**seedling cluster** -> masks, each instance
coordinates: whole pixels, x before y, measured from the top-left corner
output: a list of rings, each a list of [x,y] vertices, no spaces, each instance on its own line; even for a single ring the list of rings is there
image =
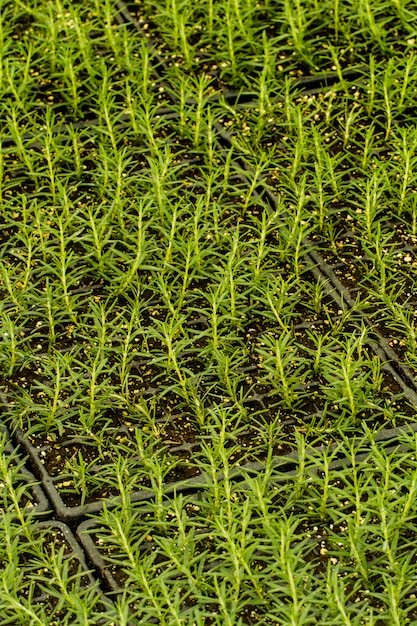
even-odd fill
[[[408,624],[417,619],[415,576],[416,406],[417,334],[414,326],[417,223],[414,14],[411,2],[303,3],[242,0],[115,3],[114,2],[1,1],[2,72],[0,177],[0,401],[2,505],[0,509],[1,562],[0,622],[26,624],[228,624]]]

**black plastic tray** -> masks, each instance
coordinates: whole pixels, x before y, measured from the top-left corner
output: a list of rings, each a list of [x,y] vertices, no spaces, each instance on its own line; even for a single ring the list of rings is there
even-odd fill
[[[102,499],[79,506],[67,506],[63,500],[56,484],[66,479],[62,476],[50,477],[43,463],[38,450],[34,447],[22,431],[16,430],[14,434],[15,440],[25,451],[29,458],[34,472],[40,481],[52,504],[58,519],[65,520],[78,519],[88,514],[98,513],[104,506],[115,507],[120,501],[117,497]],[[323,281],[325,290],[341,308],[351,308],[354,303],[350,293],[338,281],[331,269],[318,253],[313,252],[305,256],[305,265],[313,275]],[[384,369],[390,373],[401,387],[405,396],[413,406],[417,407],[417,395],[413,382],[407,374],[391,349],[381,338],[380,342],[369,342],[369,346],[381,359]],[[204,488],[206,479],[202,476],[198,476],[186,480],[165,484],[165,495],[182,492],[186,493]],[[297,458],[297,452],[292,452],[287,455],[274,459],[274,463],[284,471],[292,471]],[[233,473],[237,480],[242,480],[246,471],[253,472],[262,471],[263,464],[248,463],[243,465]],[[132,493],[130,497],[133,502],[141,501],[145,502],[153,499],[153,494],[151,490],[142,489]],[[255,193],[260,194],[273,206],[276,200],[272,193],[260,182]],[[247,182],[244,163],[235,163],[236,169],[241,168],[241,177],[243,182]],[[392,438],[394,432],[391,428],[380,433],[381,441],[385,438]],[[401,429],[397,429],[397,434],[410,428],[406,426]],[[325,448],[317,448],[317,453],[321,453]],[[365,322],[370,325],[370,321],[364,316]]]
[[[96,584],[96,579],[93,574],[91,569],[88,565],[84,551],[78,542],[70,528],[62,522],[58,521],[44,521],[37,524],[37,530],[46,531],[59,531],[63,537],[67,548],[65,559],[76,559],[84,573],[85,579],[85,587],[88,588]],[[98,586],[98,592],[100,596],[100,600],[103,604],[103,613],[111,607],[114,606],[112,600],[105,596]],[[46,599],[48,594],[44,593],[33,599],[33,604],[42,604]],[[62,543],[58,543],[58,549],[62,547]],[[102,623],[101,619],[98,624]]]
[[[105,498],[78,506],[70,507],[65,504],[56,485],[56,484],[64,479],[60,476],[52,478],[46,470],[36,449],[28,440],[21,431],[16,431],[15,436],[17,442],[24,448],[30,459],[35,473],[38,477],[53,506],[56,515],[60,520],[67,521],[78,519],[90,514],[98,513],[105,507],[110,510],[122,502],[120,497]],[[194,493],[206,488],[208,484],[205,475],[198,475],[184,480],[166,483],[164,490],[164,496],[168,497],[174,494],[185,493]],[[281,480],[288,480],[297,470],[298,460],[298,453],[295,449],[291,452],[273,458],[272,465],[277,472],[283,475]],[[397,440],[405,433],[417,432],[417,422],[406,424],[400,427],[383,429],[374,437],[377,443],[383,444]],[[264,471],[265,466],[263,462],[246,462],[230,471],[230,477],[239,482],[243,481],[248,474],[256,474]],[[311,458],[327,453],[336,451],[341,444],[335,443],[329,445],[322,445],[310,448],[306,455]],[[154,498],[154,493],[149,489],[142,489],[131,493],[130,502],[151,502]],[[363,453],[367,453],[366,449],[371,443],[365,435],[360,438],[350,438],[349,441],[362,449]],[[417,407],[417,398],[415,393],[402,382],[402,386],[406,397]],[[218,480],[222,480],[223,476],[221,471],[218,475]],[[390,367],[387,363],[384,367]]]
[[[28,492],[30,495],[30,500],[35,504],[32,506],[28,506],[24,509],[26,513],[36,516],[45,516],[50,510],[50,505],[42,489],[32,473],[23,466],[19,471],[19,480],[27,485],[28,485]],[[6,428],[0,425],[0,434],[5,432],[7,444],[5,450],[6,453],[14,456],[17,460],[21,460],[10,440],[8,432]]]
[[[113,576],[110,565],[103,557],[94,538],[95,532],[101,528],[98,519],[87,519],[77,527],[77,537],[92,564],[104,579],[108,588],[114,593],[122,593],[124,589]],[[372,453],[370,449],[363,451],[364,440],[357,440],[358,451],[351,460],[342,454],[338,459],[337,451],[340,444],[334,444],[326,452],[333,453],[335,458],[328,464],[328,470],[337,471],[351,467],[368,459]],[[376,436],[374,440],[379,446],[384,448],[384,452],[388,455],[395,453],[409,452],[414,449],[399,442],[393,443],[400,433],[400,429],[387,429]],[[282,483],[297,475],[298,471],[296,465],[289,464],[285,473],[281,473],[285,466],[274,465],[275,469],[270,478],[271,483]],[[263,464],[254,464],[242,467],[244,474],[253,475],[265,469]],[[319,474],[321,465],[317,463],[305,470],[310,475]],[[310,461],[316,457],[319,461],[319,451],[314,451],[309,455]],[[150,546],[149,542],[145,542],[139,549],[145,552]],[[240,489],[245,489],[245,482],[244,477],[239,486]],[[410,428],[410,432],[417,432],[417,424]],[[298,458],[294,455],[287,455],[296,462]],[[320,543],[322,537],[310,541]],[[148,509],[145,504],[142,511],[146,513]]]
[[[84,550],[92,564],[104,579],[107,586],[112,592],[120,593],[124,590],[117,582],[113,576],[108,565],[101,555],[91,535],[91,532],[100,527],[98,522],[93,519],[88,519],[80,524],[77,528],[77,537]]]

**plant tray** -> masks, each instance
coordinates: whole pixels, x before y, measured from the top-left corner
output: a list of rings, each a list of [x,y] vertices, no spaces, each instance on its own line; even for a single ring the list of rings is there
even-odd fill
[[[35,473],[38,477],[54,508],[56,516],[63,521],[68,521],[84,517],[86,515],[99,513],[105,507],[109,510],[121,504],[123,499],[117,496],[109,497],[77,506],[69,506],[63,501],[62,488],[71,477],[65,476],[51,477],[45,469],[41,454],[27,439],[22,432],[18,431],[15,434],[16,441],[24,448],[30,459]],[[277,473],[281,475],[280,480],[287,480],[297,472],[297,468],[300,461],[298,450],[293,446],[284,446],[282,454],[276,454],[272,460],[272,466]],[[185,494],[197,492],[203,490],[207,487],[207,476],[200,473],[189,478],[165,483],[162,488],[164,497],[181,493]],[[381,429],[373,438],[375,442],[383,446],[401,439],[401,435],[412,432],[417,432],[417,423],[408,423],[401,427]],[[248,461],[237,465],[231,469],[229,474],[236,482],[243,482],[246,475],[255,475],[261,473],[265,470],[265,462]],[[319,443],[315,446],[311,445],[307,454],[309,458],[319,457],[323,454],[334,452],[340,448],[341,444],[329,438],[329,443],[325,445]],[[155,492],[151,487],[130,492],[129,501],[134,502],[149,502],[155,500]],[[369,445],[369,436],[365,435],[361,438],[349,438],[350,443],[356,447],[360,445],[366,450]],[[217,477],[219,481],[223,480],[223,475],[221,471]],[[344,464],[343,454],[339,462]],[[306,419],[306,427],[309,425]]]
[[[65,568],[68,577],[76,577],[81,589],[86,591],[98,584],[96,580],[87,564],[84,552],[74,535],[68,526],[59,521],[45,521],[37,523],[35,533],[39,533],[44,552],[54,555],[61,553],[63,562],[67,564]],[[50,595],[44,591],[44,585],[42,585],[43,589],[39,589],[39,594],[35,588],[34,596],[32,601],[34,605],[38,604],[44,607],[49,607],[53,612],[57,601],[57,596],[54,594]],[[113,605],[112,601],[104,595],[100,588],[97,587],[97,596],[96,610],[101,613],[106,613]],[[96,624],[108,623],[108,621],[99,619]],[[30,565],[30,556],[27,564]],[[53,578],[50,583],[53,584]]]
[[[37,516],[42,516],[50,511],[50,505],[42,489],[32,473],[23,466],[20,466],[17,477],[17,486],[25,485],[24,493],[20,495],[24,503],[24,509],[26,514]],[[6,436],[6,446],[4,450],[5,455],[12,457],[18,464],[21,460],[16,450],[11,442],[6,428],[0,426],[0,436],[3,432]],[[2,510],[0,506],[0,515]]]

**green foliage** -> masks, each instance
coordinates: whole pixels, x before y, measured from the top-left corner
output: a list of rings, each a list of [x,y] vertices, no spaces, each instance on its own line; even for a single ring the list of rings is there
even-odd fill
[[[19,427],[38,446],[63,501],[78,505],[119,497],[116,508],[104,507],[90,533],[104,560],[125,590],[107,607],[96,584],[88,587],[84,568],[62,548],[62,537],[42,532],[30,510],[30,490],[22,476],[23,462],[0,441],[2,500],[0,516],[0,623],[13,624],[243,624],[408,624],[417,621],[415,593],[416,442],[412,433],[387,450],[377,441],[379,429],[415,423],[414,395],[405,393],[385,356],[394,348],[410,383],[417,369],[417,336],[415,331],[417,206],[416,186],[415,45],[416,15],[411,1],[329,1],[175,0],[129,3],[144,32],[118,22],[113,2],[52,0],[0,2],[0,149],[0,391],[7,408],[0,416],[12,431]],[[198,496],[165,493],[169,482],[198,476]],[[296,79],[332,70],[332,81],[302,92]],[[249,93],[250,102],[235,104],[222,93],[225,87]],[[150,497],[147,505],[132,502],[131,495],[141,489]],[[334,268],[326,278],[317,265],[321,258]],[[278,457],[293,454],[284,475]]]

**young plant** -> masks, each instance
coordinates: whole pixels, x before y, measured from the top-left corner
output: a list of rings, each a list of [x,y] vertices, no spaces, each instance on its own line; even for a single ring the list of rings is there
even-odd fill
[[[355,424],[358,415],[370,408],[377,409],[378,404],[375,400],[375,392],[379,391],[379,387],[382,381],[379,375],[375,379],[374,368],[364,348],[365,335],[354,338],[347,338],[343,340],[338,340],[338,350],[327,354],[323,358],[322,375],[327,384],[321,387],[326,398],[342,411],[342,414],[349,416]]]
[[[307,373],[306,366],[309,361],[297,353],[296,347],[293,335],[290,331],[277,336],[273,334],[263,334],[261,344],[266,347],[257,348],[258,353],[262,358],[262,369],[266,369],[267,374],[264,379],[271,384],[274,390],[274,394],[278,396],[284,407],[292,409],[296,407],[302,395],[302,386],[306,379]]]

